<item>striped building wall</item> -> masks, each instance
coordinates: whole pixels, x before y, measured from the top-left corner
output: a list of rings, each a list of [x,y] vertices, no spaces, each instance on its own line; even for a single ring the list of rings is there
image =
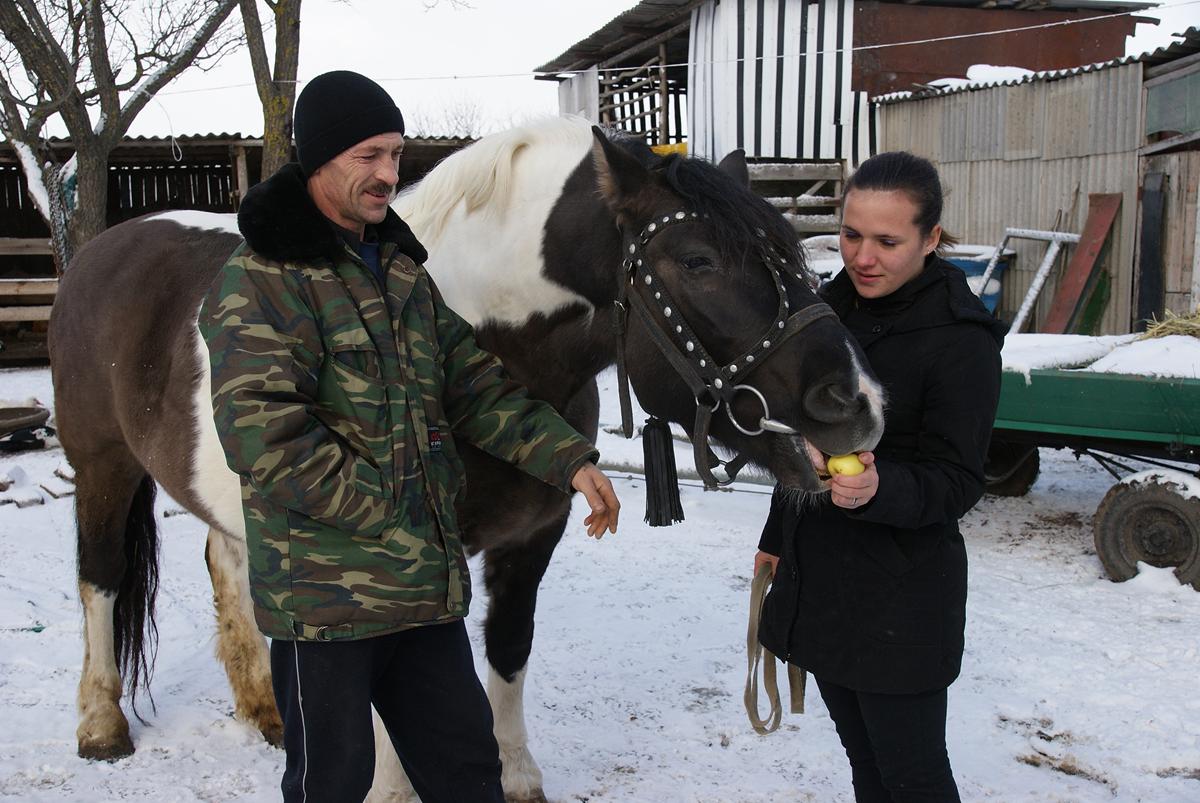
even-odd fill
[[[796,159],[841,159],[853,166],[874,152],[875,124],[866,94],[850,90],[854,7],[852,0],[710,0],[693,10],[690,33],[688,140],[690,153],[716,160],[735,148],[743,148],[749,157]]]

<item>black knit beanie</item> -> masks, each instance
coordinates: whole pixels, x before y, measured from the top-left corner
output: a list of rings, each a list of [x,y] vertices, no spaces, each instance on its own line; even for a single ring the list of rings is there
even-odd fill
[[[318,76],[307,83],[296,101],[294,119],[294,133],[298,160],[305,176],[310,177],[324,164],[349,148],[364,140],[382,133],[395,132],[404,133],[404,121],[401,113],[386,90],[367,77],[351,71],[331,71]]]

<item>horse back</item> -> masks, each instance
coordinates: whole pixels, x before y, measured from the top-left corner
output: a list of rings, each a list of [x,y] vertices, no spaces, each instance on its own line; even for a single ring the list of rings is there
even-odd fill
[[[63,274],[50,322],[48,338],[59,436],[73,465],[122,445],[144,466],[183,463],[178,457],[163,461],[165,447],[186,448],[186,443],[167,443],[194,431],[192,394],[201,377],[196,348],[196,317],[201,301],[222,265],[242,240],[230,230],[233,216],[206,215],[197,219],[213,227],[205,228],[182,224],[168,215],[143,216],[112,227],[84,245]],[[150,472],[170,489],[178,478]]]

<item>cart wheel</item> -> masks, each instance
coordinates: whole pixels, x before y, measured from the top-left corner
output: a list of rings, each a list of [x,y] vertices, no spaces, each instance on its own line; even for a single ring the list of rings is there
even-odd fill
[[[989,447],[984,469],[986,493],[998,496],[1013,497],[1025,495],[1035,482],[1040,470],[1040,459],[1037,447],[998,439],[993,439]]]
[[[1200,591],[1200,498],[1185,496],[1187,485],[1171,481],[1160,473],[1139,481],[1118,483],[1110,489],[1098,507],[1094,521],[1094,536],[1097,553],[1110,578],[1118,582],[1130,579],[1137,574],[1136,562],[1141,561],[1160,568],[1173,567],[1180,581]]]

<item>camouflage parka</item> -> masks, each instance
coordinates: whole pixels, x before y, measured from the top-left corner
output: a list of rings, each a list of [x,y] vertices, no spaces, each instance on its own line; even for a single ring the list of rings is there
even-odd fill
[[[426,252],[392,210],[377,228],[386,290],[312,202],[297,165],[289,165],[249,192],[238,215],[244,242],[219,273],[200,311],[199,326],[209,351],[215,424],[230,468],[240,476],[256,622],[268,637],[282,639],[355,639],[467,615],[471,584],[454,507],[465,473],[454,442],[460,438],[566,492],[577,469],[598,456],[593,446],[544,403],[530,399],[522,387],[508,379],[499,360],[476,345],[471,326],[448,307],[422,266]]]

